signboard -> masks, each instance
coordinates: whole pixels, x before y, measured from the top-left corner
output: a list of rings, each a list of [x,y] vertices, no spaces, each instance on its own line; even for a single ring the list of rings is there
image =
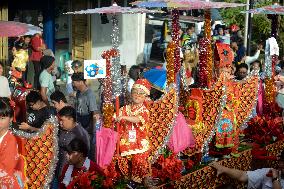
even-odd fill
[[[106,61],[105,59],[102,59],[98,60],[84,60],[84,79],[90,79],[105,78],[106,76]]]

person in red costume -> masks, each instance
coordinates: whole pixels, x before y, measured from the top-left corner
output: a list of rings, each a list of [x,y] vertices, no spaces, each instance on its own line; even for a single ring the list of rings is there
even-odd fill
[[[35,89],[39,89],[40,87],[39,81],[39,77],[41,70],[40,59],[42,58],[43,54],[43,50],[47,49],[43,39],[42,38],[42,34],[40,33],[38,33],[34,35],[31,40],[32,53],[31,54],[30,59],[33,63],[34,67],[34,87]]]
[[[116,117],[116,121],[121,122],[120,131],[120,135],[119,148],[121,157],[121,163],[123,164],[123,168],[122,173],[126,176],[131,180],[138,183],[141,183],[145,177],[149,175],[149,169],[150,165],[148,160],[149,154],[148,152],[150,147],[148,138],[149,116],[149,110],[145,107],[144,102],[150,94],[151,84],[145,79],[138,79],[134,84],[131,91],[131,95],[132,103],[121,108],[120,108],[118,117]],[[131,168],[129,165],[129,161],[131,161]]]
[[[95,163],[87,157],[88,151],[87,145],[80,139],[76,138],[75,137],[65,148],[65,149],[67,153],[68,164],[66,164],[63,168],[62,173],[59,179],[60,183],[59,182],[59,187],[60,189],[73,188],[72,185],[73,185],[72,181],[77,177],[84,172],[94,172],[100,175],[104,175],[104,173],[102,169]]]
[[[14,135],[9,131],[9,127],[12,122],[14,113],[12,107],[11,109],[10,103],[8,98],[0,98],[0,189],[19,189],[24,187],[24,161],[23,157],[18,154],[18,147],[16,139]]]

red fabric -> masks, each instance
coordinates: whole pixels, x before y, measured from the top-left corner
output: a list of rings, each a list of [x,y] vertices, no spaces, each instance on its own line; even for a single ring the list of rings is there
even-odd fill
[[[9,130],[8,132],[4,137],[1,143],[0,144],[0,172],[4,172],[8,174],[7,175],[3,177],[0,178],[0,188],[15,189],[16,189],[20,188],[14,175],[15,171],[23,171],[24,167],[18,167],[19,157],[17,143],[16,139]]]
[[[37,48],[42,47],[40,46],[44,45],[44,42],[42,38],[37,35],[35,36],[31,39],[31,41],[32,53],[30,59],[32,61],[40,61],[40,60],[42,56],[42,51]]]
[[[127,155],[138,154],[136,153],[141,153],[145,152],[143,151],[138,152],[138,151],[143,149],[142,140],[148,140],[148,132],[149,116],[149,112],[146,107],[142,104],[138,106],[127,105],[121,108],[119,112],[119,116],[134,116],[138,117],[142,121],[138,123],[133,123],[126,121],[122,124],[120,125],[122,126],[119,135],[120,133],[120,153],[127,153],[129,152],[131,153]],[[133,129],[132,128],[136,130],[136,142],[127,142],[129,139],[129,131]],[[133,150],[137,150],[137,152],[131,152],[129,151],[135,151]]]
[[[104,172],[103,171],[97,164],[90,160],[90,167],[88,171],[91,172],[96,172],[101,175],[104,175]],[[59,182],[59,189],[64,189],[66,188],[64,184],[62,182],[65,176],[65,174],[68,168],[69,164],[67,164],[63,167],[62,174],[60,175]],[[74,167],[73,171],[71,177],[72,175],[72,179],[73,178],[79,175],[83,170],[83,168],[78,168]]]

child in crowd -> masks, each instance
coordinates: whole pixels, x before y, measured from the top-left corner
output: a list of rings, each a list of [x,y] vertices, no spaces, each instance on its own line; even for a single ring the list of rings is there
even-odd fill
[[[66,153],[67,151],[67,155],[66,157],[69,163],[65,165],[63,169],[62,173],[60,177],[60,189],[64,189],[68,187],[68,186],[72,181],[75,177],[80,175],[80,173],[88,171],[92,172],[96,172],[102,175],[104,174],[102,170],[94,162],[87,158],[87,156],[88,150],[86,145],[82,140],[75,138],[69,143],[65,149]]]
[[[67,100],[64,94],[60,91],[56,91],[52,93],[50,97],[51,103],[53,105],[57,112],[58,112],[64,107],[68,105],[67,102]]]
[[[19,125],[19,128],[23,130],[32,131],[32,132],[37,131],[41,128],[46,120],[50,118],[50,116],[55,115],[56,115],[56,111],[53,107],[47,106],[43,99],[42,98],[41,94],[37,91],[30,91],[28,95],[26,97],[26,104],[28,108],[27,122],[24,122]]]
[[[23,188],[24,182],[24,161],[22,157],[18,153],[18,147],[17,142],[15,136],[9,131],[9,127],[12,123],[14,113],[12,109],[8,98],[0,98],[0,189],[18,189]]]
[[[119,111],[119,115],[116,119],[116,121],[121,122],[120,137],[119,146],[120,154],[125,161],[121,161],[125,170],[127,170],[127,174],[125,171],[123,174],[133,181],[139,183],[141,183],[149,174],[149,169],[150,165],[147,159],[149,156],[148,150],[150,149],[148,137],[149,117],[149,112],[145,106],[144,103],[147,98],[150,94],[151,84],[145,79],[138,79],[134,84],[132,88],[131,93],[132,104],[122,107]],[[130,186],[137,185],[131,181]],[[131,161],[131,169],[129,166]]]

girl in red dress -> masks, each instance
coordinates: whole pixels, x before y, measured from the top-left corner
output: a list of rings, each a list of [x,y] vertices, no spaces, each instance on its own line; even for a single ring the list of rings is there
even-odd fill
[[[14,113],[12,107],[11,109],[10,103],[8,98],[0,98],[0,188],[11,189],[19,189],[24,187],[24,161],[22,157],[18,153],[18,148],[16,139],[14,135],[9,131],[9,127],[12,123]]]

